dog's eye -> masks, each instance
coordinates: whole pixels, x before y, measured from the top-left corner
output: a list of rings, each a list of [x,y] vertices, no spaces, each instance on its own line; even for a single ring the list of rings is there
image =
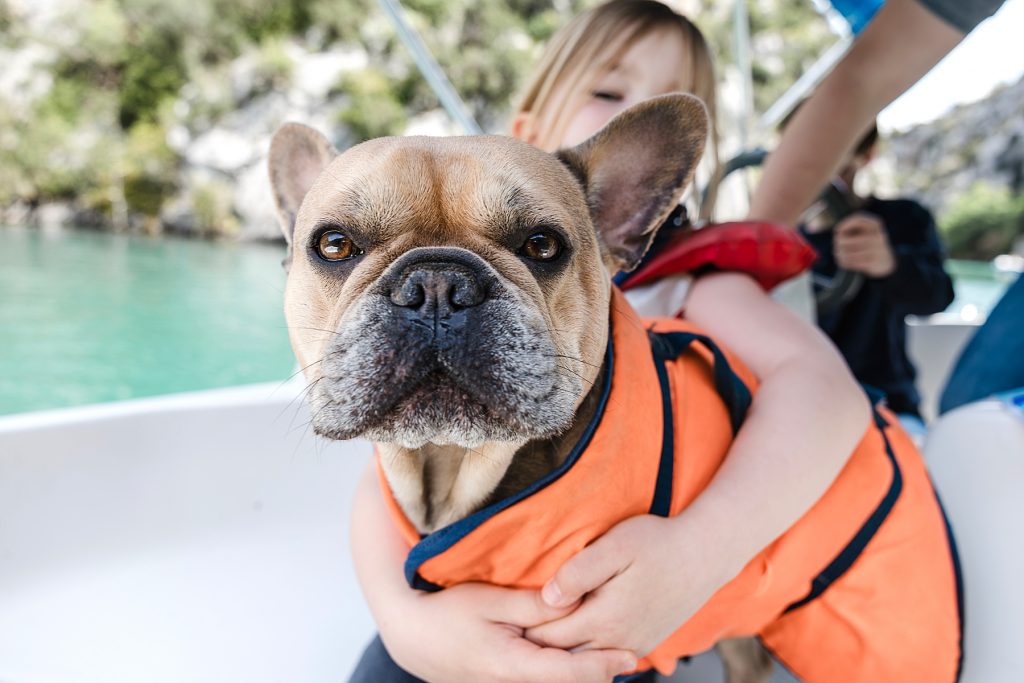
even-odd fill
[[[527,258],[538,261],[551,261],[557,258],[561,254],[562,248],[561,242],[555,237],[547,233],[539,232],[530,236],[520,248],[519,253]]]
[[[328,230],[321,235],[317,243],[317,251],[320,256],[328,261],[341,261],[349,259],[359,255],[363,253],[355,244],[351,238],[338,231],[332,230]]]

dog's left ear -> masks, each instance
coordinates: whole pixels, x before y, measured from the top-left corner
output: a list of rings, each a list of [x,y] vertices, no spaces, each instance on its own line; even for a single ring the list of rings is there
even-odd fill
[[[274,135],[271,142],[268,161],[270,178],[282,230],[288,243],[290,252],[297,215],[303,199],[323,169],[337,156],[337,152],[325,136],[312,128],[298,123],[285,123]]]
[[[623,111],[593,136],[576,147],[557,152],[556,156],[570,169],[582,184],[593,222],[615,270],[630,270],[636,267],[652,242],[655,232],[680,200],[702,155],[708,130],[708,119],[705,107],[699,99],[685,94],[671,94],[650,99]]]

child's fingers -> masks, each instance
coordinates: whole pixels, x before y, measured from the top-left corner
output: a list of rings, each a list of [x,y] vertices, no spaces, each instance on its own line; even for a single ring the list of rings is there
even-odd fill
[[[541,625],[529,629],[525,632],[524,637],[540,646],[576,651],[584,651],[588,647],[593,645],[594,628],[589,619],[583,618],[579,611],[566,618]]]
[[[509,624],[524,629],[551,621],[562,617],[569,613],[576,605],[572,602],[565,606],[559,607],[552,606],[543,600],[539,591],[533,590],[509,590],[498,600],[492,603],[488,612],[488,617],[493,621]]]
[[[514,662],[515,670],[508,672],[507,680],[524,681],[578,683],[607,683],[619,674],[634,670],[637,664],[636,656],[632,652],[621,650],[589,650],[584,652],[572,653],[557,649],[544,648],[509,659]]]
[[[562,566],[543,588],[541,592],[544,601],[553,606],[568,606],[605,583],[624,569],[624,555],[616,550],[616,544],[606,536],[599,539],[575,555]]]
[[[575,651],[582,651],[612,647],[633,647],[629,629],[624,627],[621,609],[616,609],[619,598],[606,594],[592,600],[588,599],[580,608],[563,618],[528,629],[524,635],[528,640],[542,646]]]
[[[835,229],[835,236],[850,236],[862,234],[866,234],[879,231],[883,228],[881,221],[874,217],[861,213],[856,213],[847,217],[839,222]]]

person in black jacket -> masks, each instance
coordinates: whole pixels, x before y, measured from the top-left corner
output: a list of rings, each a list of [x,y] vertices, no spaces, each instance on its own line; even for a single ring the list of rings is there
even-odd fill
[[[863,273],[864,284],[851,300],[819,318],[819,324],[839,348],[857,379],[886,393],[888,406],[916,431],[923,429],[918,405],[921,400],[915,385],[916,371],[907,355],[905,316],[940,313],[951,303],[954,295],[952,281],[943,268],[944,253],[931,212],[911,199],[858,198],[851,194],[859,205],[858,210],[840,221],[832,229],[817,232],[802,229],[804,235],[820,254],[813,268],[816,273],[831,277],[838,268]],[[842,170],[836,183],[852,189],[856,175],[873,157],[878,135],[874,125],[856,147],[852,158]]]

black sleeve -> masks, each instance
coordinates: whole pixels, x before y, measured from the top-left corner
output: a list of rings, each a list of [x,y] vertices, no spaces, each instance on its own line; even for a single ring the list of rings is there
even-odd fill
[[[894,273],[877,281],[885,291],[886,299],[902,309],[906,314],[925,315],[941,312],[952,302],[954,295],[952,281],[943,266],[945,254],[938,237],[934,219],[927,209],[916,202],[902,201],[892,203],[897,209],[882,217],[888,231],[896,262]],[[890,224],[898,220],[900,225]]]

